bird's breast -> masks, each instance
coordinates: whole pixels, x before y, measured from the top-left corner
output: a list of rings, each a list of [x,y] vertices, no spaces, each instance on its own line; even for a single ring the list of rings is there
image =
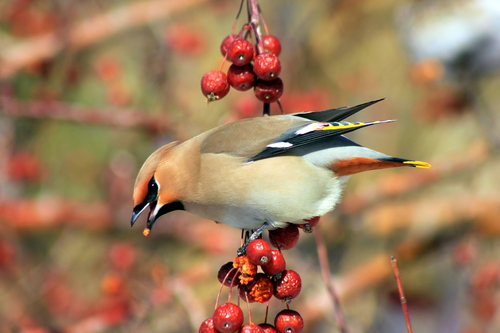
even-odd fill
[[[250,230],[258,228],[265,220],[275,223],[274,227],[281,227],[284,222],[298,222],[304,219],[322,215],[332,210],[340,198],[342,188],[340,180],[336,177],[332,171],[312,164],[298,156],[282,156],[265,159],[245,164],[235,159],[228,158],[219,154],[210,154],[204,156],[196,195],[189,196],[194,199],[189,202],[183,201],[186,210],[202,217],[227,224],[237,228]]]

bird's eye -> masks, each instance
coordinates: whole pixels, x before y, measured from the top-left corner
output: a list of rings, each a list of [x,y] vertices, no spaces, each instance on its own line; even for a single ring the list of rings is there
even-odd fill
[[[156,200],[158,193],[158,185],[155,180],[154,177],[152,177],[148,184],[148,193],[147,191],[146,201],[149,202],[153,200]]]

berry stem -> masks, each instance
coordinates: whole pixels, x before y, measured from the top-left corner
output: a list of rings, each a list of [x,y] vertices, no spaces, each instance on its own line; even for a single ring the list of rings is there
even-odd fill
[[[252,318],[250,307],[250,303],[249,301],[247,292],[245,292],[246,303],[247,305],[248,317],[249,323],[253,323]]]
[[[270,116],[270,103],[263,103],[263,115],[266,116]]]
[[[318,257],[323,278],[325,284],[328,292],[333,303],[334,314],[338,322],[339,329],[341,333],[350,333],[346,323],[341,305],[340,300],[337,294],[332,280],[330,274],[329,262],[325,244],[319,225],[313,229],[317,246]]]
[[[259,22],[260,18],[259,9],[258,5],[257,0],[248,0],[249,7],[248,7],[250,18],[250,23],[254,32],[256,40],[257,52],[259,54],[263,53],[264,51],[262,39],[262,33],[261,31]]]
[[[266,307],[264,322],[265,323],[267,323],[269,310],[270,301],[268,301]]]
[[[404,293],[401,280],[399,268],[397,260],[393,255],[391,258],[391,265],[395,276],[399,294],[402,307],[404,315],[408,333],[413,333],[412,326],[410,320],[409,312],[407,302]]]

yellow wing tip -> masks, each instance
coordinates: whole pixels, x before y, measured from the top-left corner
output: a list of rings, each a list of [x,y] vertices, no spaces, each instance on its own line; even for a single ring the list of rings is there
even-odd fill
[[[420,161],[406,161],[402,163],[409,164],[414,167],[421,168],[431,168],[431,165],[428,163]]]

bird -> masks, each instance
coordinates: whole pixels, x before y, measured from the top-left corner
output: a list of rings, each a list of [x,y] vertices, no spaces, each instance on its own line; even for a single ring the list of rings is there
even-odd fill
[[[333,210],[340,200],[345,181],[353,174],[363,171],[406,166],[420,168],[429,168],[430,164],[420,161],[393,157],[362,146],[346,138],[344,134],[369,126],[391,122],[393,120],[366,122],[348,122],[343,120],[381,99],[353,106],[319,111],[312,111],[243,119],[216,127],[183,142],[171,142],[159,148],[146,159],[137,176],[134,187],[131,227],[145,210],[149,208],[147,224],[142,234],[148,236],[156,220],[163,215],[176,210],[183,210],[213,221],[226,224],[236,228],[254,232],[254,238],[265,229],[272,230],[286,227],[290,224],[305,224],[304,220],[323,215]]]

